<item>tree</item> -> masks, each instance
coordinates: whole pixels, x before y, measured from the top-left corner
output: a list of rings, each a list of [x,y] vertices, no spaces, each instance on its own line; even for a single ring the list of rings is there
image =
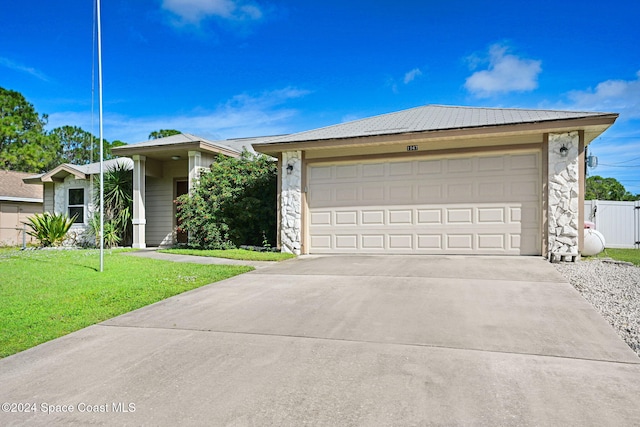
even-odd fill
[[[32,104],[28,102],[21,93],[0,87],[0,169],[19,170],[27,172],[43,172],[55,157],[55,146],[47,136],[44,129],[48,119],[47,115],[39,115]]]
[[[51,141],[57,148],[57,154],[55,159],[50,166],[51,168],[63,163],[69,163],[77,165],[82,165],[94,162],[99,161],[99,139],[90,133],[77,126],[64,126],[53,129],[49,134]],[[103,140],[103,144],[104,160],[112,159],[111,148],[126,144],[121,141],[115,141],[110,144],[107,140]]]
[[[245,151],[239,159],[221,156],[211,166],[210,171],[203,172],[190,194],[180,196],[177,201],[177,215],[181,225],[181,230],[189,233],[189,245],[197,248],[212,249],[227,248],[244,244],[262,246],[266,244],[274,246],[276,238],[276,190],[277,163],[265,156],[254,156]]]
[[[173,129],[161,129],[157,131],[153,131],[150,133],[148,138],[151,140],[153,139],[157,139],[171,136],[180,134],[183,132]]]
[[[596,175],[587,178],[586,182],[585,199],[590,200],[624,201],[640,200],[640,195],[634,195],[627,191],[623,185],[614,178],[606,178]]]

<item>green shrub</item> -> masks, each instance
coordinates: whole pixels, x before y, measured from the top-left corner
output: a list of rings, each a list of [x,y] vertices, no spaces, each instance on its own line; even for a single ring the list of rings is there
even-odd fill
[[[276,190],[277,163],[263,155],[255,156],[245,151],[238,159],[221,156],[211,166],[210,170],[203,173],[189,195],[180,196],[177,201],[177,215],[181,225],[181,230],[189,233],[189,246],[204,249],[227,249],[242,245],[275,245],[277,208],[276,203]]]
[[[28,234],[38,239],[43,247],[60,246],[63,242],[68,232],[73,223],[75,218],[70,218],[65,214],[53,214],[46,212],[42,214],[36,214],[28,218],[28,224],[32,231],[27,231]]]

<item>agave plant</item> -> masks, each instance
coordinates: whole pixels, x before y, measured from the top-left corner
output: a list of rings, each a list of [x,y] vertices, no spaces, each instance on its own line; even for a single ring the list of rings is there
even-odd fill
[[[26,233],[38,239],[44,247],[56,246],[60,246],[63,242],[70,228],[74,222],[75,216],[72,218],[65,214],[53,214],[46,212],[42,214],[36,214],[28,218],[29,223],[27,224],[32,230]]]

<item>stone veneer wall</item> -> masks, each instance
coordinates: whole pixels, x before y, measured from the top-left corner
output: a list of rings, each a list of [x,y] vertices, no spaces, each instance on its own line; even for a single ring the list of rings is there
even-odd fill
[[[548,247],[549,257],[553,253],[567,253],[578,254],[578,234],[581,228],[579,223],[579,136],[578,131],[558,134],[549,134],[548,161]],[[563,145],[568,149],[568,154],[565,158],[560,155],[560,150]]]
[[[95,210],[93,202],[93,196],[90,190],[90,180],[79,180],[71,176],[67,176],[63,182],[56,182],[53,187],[54,191],[54,213],[59,214],[68,214],[67,207],[67,193],[69,188],[84,188],[85,192],[85,221],[89,221]],[[72,246],[79,245],[84,246],[93,244],[95,239],[90,234],[88,223],[87,222],[73,224],[69,231],[69,237],[63,244],[66,246]]]
[[[281,205],[281,225],[280,229],[281,237],[281,248],[283,252],[293,253],[299,256],[301,247],[302,186],[302,157],[300,151],[282,152],[281,174],[282,178]],[[287,165],[292,165],[293,169],[291,173],[287,172]]]

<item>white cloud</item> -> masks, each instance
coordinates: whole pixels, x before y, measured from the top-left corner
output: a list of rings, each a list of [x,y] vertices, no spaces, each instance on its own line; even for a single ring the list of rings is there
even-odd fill
[[[635,80],[607,80],[600,83],[593,89],[571,91],[567,95],[572,103],[572,109],[587,110],[608,111],[620,113],[622,118],[633,119],[640,119],[640,71],[637,71]]]
[[[23,65],[12,60],[4,57],[0,57],[0,65],[13,70],[16,71],[28,74],[34,77],[43,81],[48,82],[49,78],[45,74],[34,68]]]
[[[502,93],[531,91],[538,87],[538,76],[542,70],[540,60],[525,59],[508,53],[508,46],[496,44],[490,47],[487,58],[481,58],[475,55],[468,58],[471,70],[477,68],[480,63],[488,62],[488,69],[477,71],[466,79],[465,88],[478,97],[489,97],[493,95]]]
[[[404,79],[404,84],[408,84],[414,80],[418,77],[422,76],[422,72],[419,68],[415,68],[405,74]]]
[[[189,24],[198,25],[204,20],[211,17],[217,17],[234,21],[239,21],[258,20],[262,18],[263,14],[260,8],[255,4],[243,2],[239,0],[163,0],[162,4],[162,8],[172,13],[178,18],[175,24],[180,25],[187,25]]]
[[[109,113],[107,108],[104,117],[104,135],[107,140],[120,140],[130,143],[145,141],[151,131],[162,129],[174,129],[212,139],[220,139],[280,134],[291,132],[292,120],[299,112],[295,109],[286,107],[285,104],[291,100],[305,96],[311,92],[293,87],[287,87],[279,90],[266,91],[256,95],[242,94],[236,96],[213,110],[198,109],[189,114],[169,116],[133,118]],[[49,114],[48,130],[65,125],[79,126],[97,135],[98,131],[96,118],[95,128],[91,129],[91,113],[62,112]]]

